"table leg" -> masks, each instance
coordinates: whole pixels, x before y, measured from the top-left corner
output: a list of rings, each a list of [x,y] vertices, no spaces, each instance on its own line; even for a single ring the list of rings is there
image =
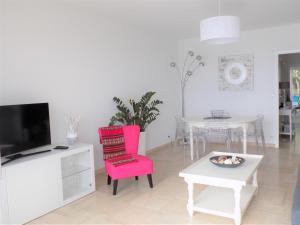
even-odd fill
[[[290,127],[289,125],[290,133],[290,141],[292,141],[293,134],[292,125],[292,115],[290,112],[289,119],[289,123]]]
[[[243,153],[246,154],[247,154],[247,126],[243,126]]]
[[[190,129],[190,148],[191,156],[191,160],[193,160],[194,156],[193,140],[193,128],[191,125],[189,129]]]
[[[257,175],[257,171],[255,171],[252,178],[252,185],[256,188],[255,195],[257,194],[258,190]]]
[[[235,225],[240,225],[241,223],[241,215],[242,217],[241,213],[240,198],[241,192],[241,188],[240,186],[235,188],[234,189],[234,194],[235,202],[234,217]]]
[[[191,218],[193,215],[193,206],[194,202],[193,195],[193,183],[189,182],[188,183],[188,200],[187,209],[190,216]]]

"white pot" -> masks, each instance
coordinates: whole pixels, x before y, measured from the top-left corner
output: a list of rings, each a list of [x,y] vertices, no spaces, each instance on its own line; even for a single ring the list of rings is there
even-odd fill
[[[138,154],[141,155],[146,155],[146,132],[140,132],[139,141]]]

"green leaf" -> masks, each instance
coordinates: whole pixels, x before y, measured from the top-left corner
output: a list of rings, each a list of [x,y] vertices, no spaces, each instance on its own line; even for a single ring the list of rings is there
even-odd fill
[[[145,93],[138,102],[132,99],[129,100],[129,104],[130,108],[127,107],[120,98],[114,96],[113,100],[116,104],[116,107],[118,111],[111,119],[110,122],[111,125],[118,124],[135,124],[140,126],[141,131],[145,131],[146,127],[151,123],[156,120],[160,112],[157,106],[164,103],[160,100],[155,100],[151,101],[152,97],[157,93],[150,91]]]

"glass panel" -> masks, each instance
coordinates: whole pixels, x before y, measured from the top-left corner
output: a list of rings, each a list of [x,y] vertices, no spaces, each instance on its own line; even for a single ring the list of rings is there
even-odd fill
[[[300,93],[300,67],[294,67],[290,69],[291,83],[291,94],[292,98],[293,106],[298,106]]]

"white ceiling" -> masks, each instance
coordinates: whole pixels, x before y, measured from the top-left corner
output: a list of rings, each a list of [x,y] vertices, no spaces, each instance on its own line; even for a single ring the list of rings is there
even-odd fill
[[[125,21],[139,27],[144,27],[159,32],[164,32],[173,36],[179,39],[194,37],[199,35],[199,21],[204,18],[217,15],[217,0],[71,0],[95,8],[99,13],[114,19],[115,20]],[[240,17],[242,30],[247,30],[282,25],[296,23],[300,22],[300,0],[221,0],[221,15],[235,15]]]

